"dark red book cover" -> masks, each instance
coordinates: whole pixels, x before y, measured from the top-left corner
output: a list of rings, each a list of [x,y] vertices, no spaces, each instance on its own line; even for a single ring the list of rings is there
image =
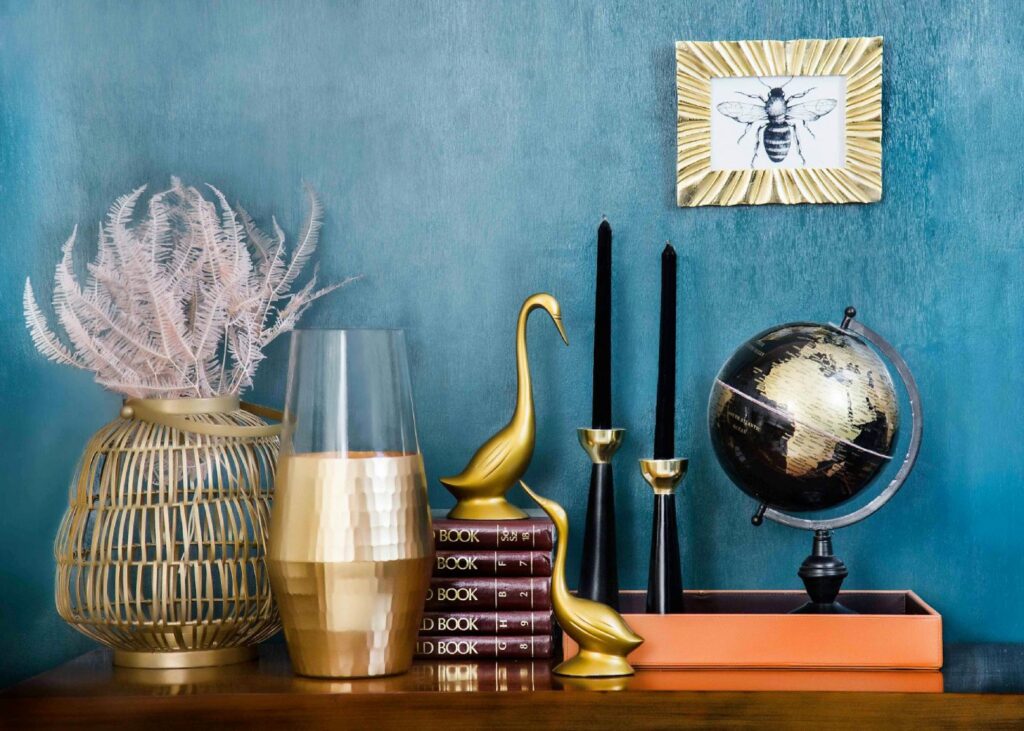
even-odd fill
[[[437,577],[505,577],[534,576],[550,576],[552,568],[552,551],[472,550],[438,550],[435,557],[433,575]]]
[[[416,642],[416,656],[421,658],[502,659],[511,659],[550,658],[552,651],[552,636],[507,636],[503,637],[457,636],[447,637],[421,637]]]
[[[433,511],[432,516],[435,549],[442,550],[487,549],[492,550],[552,550],[554,543],[554,525],[547,516],[537,511],[527,511],[529,517],[519,520],[484,520],[478,521],[454,520],[444,517],[446,511]]]
[[[551,611],[508,611],[504,612],[486,611],[426,612],[422,618],[419,631],[421,636],[436,635],[493,635],[497,636],[524,635],[551,635],[553,631],[553,617]]]
[[[433,578],[428,590],[425,611],[454,610],[551,610],[550,578],[532,577],[523,577],[499,578]]]

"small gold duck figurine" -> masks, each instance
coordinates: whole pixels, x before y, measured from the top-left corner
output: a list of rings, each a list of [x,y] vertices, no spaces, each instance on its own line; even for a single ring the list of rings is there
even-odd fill
[[[518,378],[517,403],[511,421],[479,448],[459,475],[439,479],[459,501],[448,514],[449,518],[471,520],[496,520],[521,519],[527,517],[523,511],[507,502],[504,496],[507,491],[525,472],[531,460],[535,444],[535,420],[533,398],[526,343],[526,328],[529,315],[534,309],[543,309],[548,312],[566,345],[568,341],[562,322],[559,302],[551,294],[539,293],[526,298],[518,315],[516,353]]]
[[[552,672],[559,675],[578,677],[607,677],[633,675],[634,670],[625,657],[644,642],[629,626],[618,612],[604,604],[572,595],[566,586],[565,567],[568,538],[568,519],[565,510],[555,502],[537,495],[521,480],[520,485],[548,515],[556,525],[558,538],[552,577],[551,593],[554,612],[559,624],[579,646],[579,652],[573,657],[557,666]]]

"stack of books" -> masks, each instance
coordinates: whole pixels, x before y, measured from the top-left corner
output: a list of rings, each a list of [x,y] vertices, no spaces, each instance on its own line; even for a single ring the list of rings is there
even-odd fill
[[[555,528],[549,518],[540,511],[528,511],[529,518],[522,520],[476,521],[453,520],[446,518],[443,511],[434,511],[433,522],[436,555],[432,580],[416,647],[417,656],[427,658],[472,658],[489,659],[548,658],[552,656],[554,628],[550,589]]]

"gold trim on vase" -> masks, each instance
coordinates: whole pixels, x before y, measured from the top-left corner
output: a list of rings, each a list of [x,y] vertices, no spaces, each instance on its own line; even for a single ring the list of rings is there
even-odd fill
[[[268,566],[293,666],[298,674],[316,677],[366,677],[401,673],[409,669],[432,568],[433,546],[424,469],[421,454],[388,455],[352,452],[344,453],[285,454],[279,462],[268,552]]]
[[[234,411],[240,407],[240,398],[236,395],[230,394],[221,396],[202,398],[131,398],[125,400],[123,408],[131,410],[133,414],[135,408],[140,408],[146,412],[152,412],[164,414],[203,414]]]
[[[229,420],[217,419],[215,415],[243,411],[263,418],[282,419],[281,411],[241,401],[236,394],[210,398],[150,399],[126,399],[119,414],[124,419],[136,419],[190,433],[212,437],[243,438],[277,437],[282,431],[282,424],[243,425]],[[188,416],[211,416],[207,419],[189,419]]]

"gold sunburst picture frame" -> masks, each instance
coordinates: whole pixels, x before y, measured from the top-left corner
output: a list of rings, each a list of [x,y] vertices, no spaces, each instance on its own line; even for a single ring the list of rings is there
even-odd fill
[[[706,42],[681,41],[676,43],[677,125],[677,200],[679,207],[814,203],[869,203],[882,199],[881,146],[882,59],[883,43],[881,36],[822,40]]]

